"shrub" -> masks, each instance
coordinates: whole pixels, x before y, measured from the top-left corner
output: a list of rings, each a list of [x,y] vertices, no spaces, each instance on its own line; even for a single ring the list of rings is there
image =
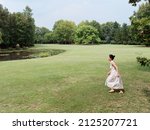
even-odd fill
[[[137,57],[137,62],[142,66],[146,66],[150,67],[150,59],[148,59],[144,57]]]

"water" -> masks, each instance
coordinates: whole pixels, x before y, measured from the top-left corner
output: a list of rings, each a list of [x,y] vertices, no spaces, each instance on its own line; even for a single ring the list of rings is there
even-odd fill
[[[10,53],[6,52],[0,52],[0,61],[5,61],[14,60],[27,59],[31,58],[30,55],[31,55],[35,52],[22,51],[18,51],[20,52],[8,52]]]
[[[65,52],[65,50],[54,49],[51,49],[47,50],[22,50],[18,51],[20,50],[14,51],[9,51],[11,52],[6,51],[2,50],[4,51],[0,51],[0,61],[4,61],[15,60],[27,59],[38,58],[40,57],[41,58],[50,56],[57,55],[61,53]],[[44,57],[43,55],[44,53]]]

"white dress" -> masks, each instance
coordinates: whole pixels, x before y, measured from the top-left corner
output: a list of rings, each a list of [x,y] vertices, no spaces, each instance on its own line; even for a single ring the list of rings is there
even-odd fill
[[[118,90],[123,89],[124,89],[123,86],[122,80],[120,76],[118,78],[118,73],[114,67],[113,68],[112,63],[110,63],[110,70],[111,68],[110,74],[107,78],[105,84],[107,86],[112,89],[116,90],[120,89]],[[113,62],[114,65],[114,61],[110,61]]]

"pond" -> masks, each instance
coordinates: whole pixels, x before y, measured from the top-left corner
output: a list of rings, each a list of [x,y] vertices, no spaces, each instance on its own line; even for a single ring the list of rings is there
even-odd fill
[[[64,52],[66,50],[52,49],[41,49],[43,50],[37,49],[34,50],[32,49],[28,50],[16,50],[10,51],[12,50],[8,51],[10,50],[3,50],[1,51],[0,49],[0,61],[4,61],[15,60],[27,59],[38,58],[48,57],[50,56],[57,55]]]

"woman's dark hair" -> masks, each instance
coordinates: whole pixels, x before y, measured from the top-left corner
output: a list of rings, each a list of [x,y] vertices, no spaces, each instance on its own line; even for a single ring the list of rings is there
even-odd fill
[[[112,61],[113,59],[114,61],[115,55],[110,54],[109,56]]]

